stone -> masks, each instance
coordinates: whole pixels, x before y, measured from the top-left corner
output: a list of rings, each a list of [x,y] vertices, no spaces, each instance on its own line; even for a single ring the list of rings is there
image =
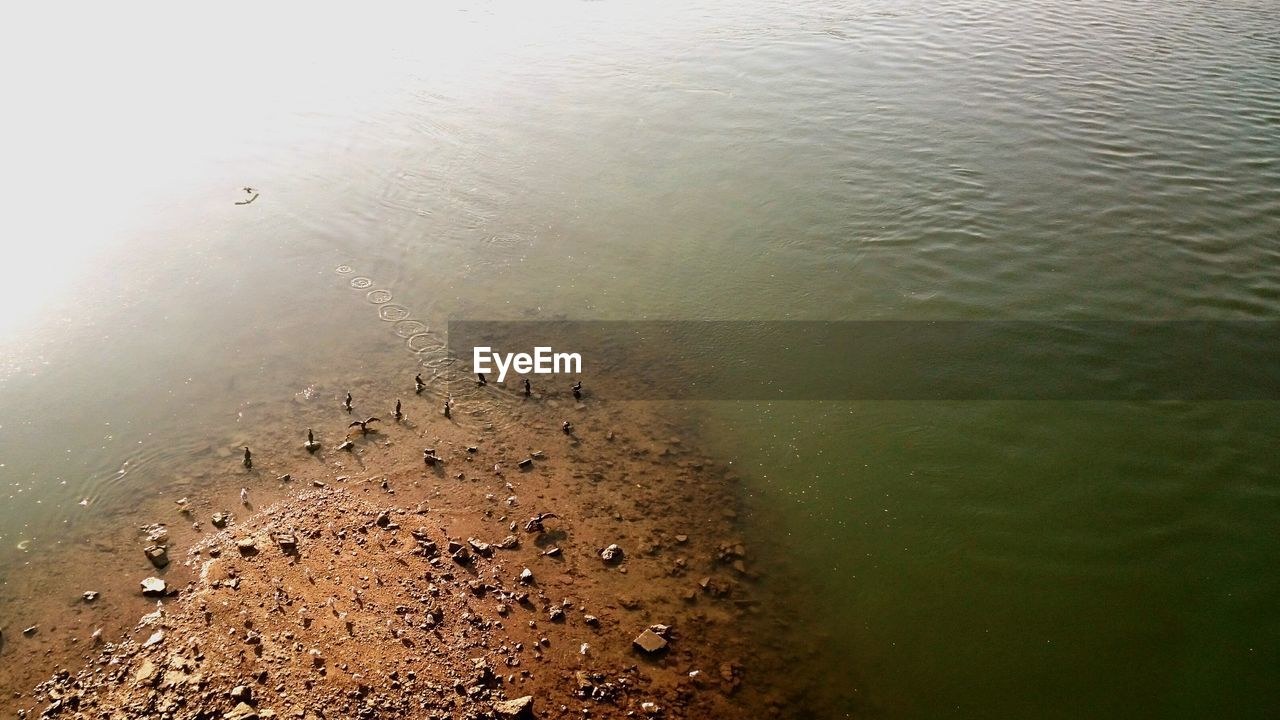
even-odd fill
[[[550,621],[555,622],[563,621],[565,614],[563,608],[557,605],[553,605],[548,610],[548,616]]]
[[[275,535],[275,540],[278,546],[286,553],[292,553],[297,551],[297,536],[291,532],[277,532]]]
[[[211,521],[214,526],[219,529],[225,528],[229,520],[229,514],[224,512],[213,513]]]
[[[238,540],[237,543],[237,547],[241,554],[248,555],[256,554],[257,551],[256,542],[253,537],[246,537]]]
[[[256,710],[248,704],[241,702],[234,707],[231,711],[223,715],[223,720],[257,720],[259,716]]]
[[[337,450],[352,451],[354,447],[354,443],[350,440],[346,440],[339,444]]]
[[[144,595],[152,596],[165,594],[167,588],[164,580],[156,577],[149,577],[141,581],[142,591]]]
[[[230,690],[230,698],[239,702],[248,703],[252,701],[252,690],[250,687],[243,685],[239,685]]]
[[[600,551],[600,555],[603,560],[608,563],[613,563],[620,562],[623,558],[624,553],[621,547],[616,544],[612,544]]]
[[[99,592],[95,591],[85,591],[82,595],[84,601],[88,603],[94,602],[99,596]]]
[[[39,627],[38,625],[33,625],[26,628],[22,631],[22,634],[29,637],[34,635],[37,631]]]
[[[478,554],[483,557],[489,557],[493,554],[493,550],[490,544],[480,541],[475,538],[469,538],[468,543],[475,551]]]
[[[677,543],[683,544],[688,541],[688,536],[684,534],[679,534],[675,536]]]
[[[584,615],[583,619],[586,624],[593,627],[598,626],[600,622],[596,616],[589,614]]]
[[[167,556],[167,547],[163,545],[150,545],[144,548],[144,553],[150,562],[157,568],[164,568],[169,564],[169,560]]]
[[[511,718],[511,719],[532,717],[533,696],[525,696],[515,699],[496,702],[493,707],[495,715],[499,718]]]
[[[375,523],[378,527],[385,528],[391,524],[390,514],[384,510],[376,517]]]
[[[144,685],[150,685],[156,678],[158,673],[158,669],[154,662],[148,659],[143,662],[135,673],[133,679],[135,684]]]
[[[533,575],[532,571],[528,568],[524,568],[519,576],[519,581],[524,584],[531,583],[533,579]]]
[[[156,630],[142,645],[143,648],[150,647],[163,641],[165,636],[163,630]]]
[[[521,460],[517,463],[518,468],[522,470],[530,470],[533,466],[533,460],[530,458],[526,458]]]
[[[668,645],[668,641],[660,635],[656,633],[651,629],[647,629],[633,640],[634,646],[644,652],[651,655],[665,651]]]
[[[501,542],[496,545],[499,549],[508,550],[519,548],[519,538],[513,535],[507,535]]]

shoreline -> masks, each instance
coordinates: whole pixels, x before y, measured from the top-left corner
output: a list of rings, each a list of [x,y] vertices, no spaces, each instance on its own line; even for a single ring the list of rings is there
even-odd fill
[[[550,400],[538,411],[543,421],[461,424],[442,419],[385,424],[383,432],[351,436],[357,447],[349,454],[328,445],[313,458],[298,450],[271,506],[254,512],[238,506],[225,530],[210,526],[211,513],[230,509],[223,497],[190,497],[187,505],[198,531],[173,522],[166,570],[155,573],[139,551],[129,583],[138,597],[140,579],[158,573],[176,594],[162,599],[164,612],[98,648],[87,637],[49,680],[4,701],[20,717],[110,714],[185,717],[307,716],[317,708],[349,708],[340,714],[391,712],[427,717],[492,717],[509,701],[531,695],[533,716],[654,717],[739,717],[795,713],[795,679],[776,675],[783,652],[763,638],[787,608],[757,581],[754,548],[738,525],[740,489],[736,475],[686,445],[655,405],[590,402],[568,408]],[[574,418],[574,434],[564,434],[546,410]],[[525,532],[529,519],[549,511],[543,532]],[[444,462],[425,467],[420,452],[432,446]],[[240,459],[220,450],[213,455],[229,472]],[[233,689],[251,688],[250,703],[231,702]],[[622,559],[604,560],[599,551],[616,543]],[[242,556],[236,543],[251,538],[256,550]],[[281,531],[292,539],[289,554],[278,543]],[[450,555],[457,546],[469,557],[461,562]],[[480,659],[479,677],[463,673]],[[160,629],[165,638],[142,647]]]

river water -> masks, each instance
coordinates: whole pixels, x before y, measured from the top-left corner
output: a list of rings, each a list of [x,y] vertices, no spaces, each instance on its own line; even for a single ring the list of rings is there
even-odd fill
[[[449,319],[1086,320],[1276,320],[1280,293],[1280,5],[1270,2],[755,1],[491,3],[331,12],[293,4],[189,11],[160,4],[86,9],[74,21],[42,6],[23,7],[1,32],[8,101],[0,240],[5,256],[0,333],[0,580],[32,568],[33,553],[76,547],[144,498],[188,486],[187,456],[248,442],[250,418],[281,416],[319,378],[383,365],[370,356],[401,353],[412,368],[414,320],[437,334]],[[1280,667],[1279,410],[1274,402],[832,402],[710,403],[699,407],[702,439],[735,462],[749,490],[787,531],[754,540],[787,559],[814,601],[815,653],[848,702],[832,712],[889,717],[1274,717]],[[817,358],[815,379],[842,372],[842,357]]]

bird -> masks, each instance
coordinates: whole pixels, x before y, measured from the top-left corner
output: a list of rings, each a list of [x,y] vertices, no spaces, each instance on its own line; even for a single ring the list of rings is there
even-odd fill
[[[351,393],[347,392],[345,397],[344,406],[347,412],[352,412],[352,403],[353,399]]]
[[[527,377],[524,381],[524,395],[527,397],[531,395],[531,384]]]
[[[370,417],[365,420],[356,420],[351,422],[348,427],[350,429],[358,426],[360,429],[362,434],[367,434],[373,431],[368,428],[368,424],[374,422],[381,420],[377,417]]]
[[[446,398],[443,408],[443,413],[446,418],[451,418],[451,400]]]
[[[245,468],[252,468],[252,454],[249,447],[245,446],[244,449],[243,461],[242,462]]]
[[[401,400],[397,399],[394,410],[393,415],[396,421],[400,421],[403,417],[401,406]]]
[[[567,434],[572,433],[573,429],[572,423],[566,420],[562,425],[562,431]]]
[[[309,452],[313,453],[320,448],[320,443],[314,440],[313,430],[309,428],[307,434],[307,440],[304,444],[304,448]]]
[[[558,518],[557,514],[550,512],[545,513],[540,513],[532,517],[526,523],[524,527],[525,531],[531,533],[544,531],[543,521],[552,518]]]
[[[421,393],[425,387],[425,383],[422,379],[420,374],[415,374],[415,393]]]
[[[243,505],[248,506],[249,504],[249,497],[248,492],[246,488],[242,488],[240,494],[240,498]]]
[[[579,381],[572,386],[572,391],[575,399],[581,399],[581,391],[582,383],[583,382]]]
[[[477,380],[476,382],[477,386],[482,386],[487,385],[487,380],[484,373],[477,373]]]

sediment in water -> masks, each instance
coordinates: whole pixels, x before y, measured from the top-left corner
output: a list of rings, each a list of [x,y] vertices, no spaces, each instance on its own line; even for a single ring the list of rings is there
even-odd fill
[[[122,717],[492,717],[517,707],[506,702],[531,695],[533,716],[734,718],[759,715],[813,717],[808,687],[781,640],[795,607],[758,581],[754,559],[759,538],[745,537],[739,522],[741,495],[735,476],[685,442],[655,405],[534,401],[538,410],[501,425],[430,420],[382,424],[380,432],[356,436],[350,454],[330,442],[314,458],[300,448],[261,472],[289,479],[267,495],[276,502],[258,512],[239,507],[225,529],[211,528],[208,518],[223,505],[193,496],[187,506],[200,530],[174,534],[168,585],[177,591],[133,628],[67,655],[52,678],[8,701],[18,716]],[[424,465],[422,447],[432,447],[443,462]],[[616,543],[621,555],[606,562],[600,550]],[[525,530],[532,516],[550,512],[554,518]],[[140,552],[136,582],[152,572]],[[561,415],[574,418],[573,434],[560,432]],[[663,641],[634,642],[648,630]]]

